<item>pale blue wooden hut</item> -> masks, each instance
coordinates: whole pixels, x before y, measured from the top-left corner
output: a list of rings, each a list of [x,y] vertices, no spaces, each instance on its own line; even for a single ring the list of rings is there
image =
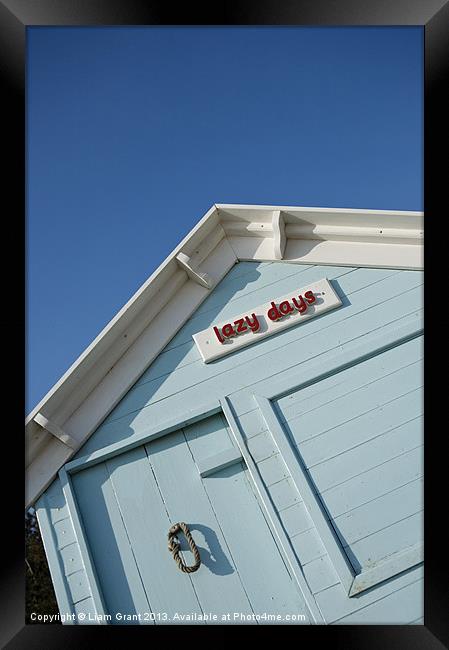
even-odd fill
[[[66,623],[169,623],[418,624],[423,622],[422,235],[422,213],[267,206],[214,205],[103,331],[27,418],[26,506],[35,505],[60,611]],[[180,570],[196,561],[181,530],[169,550],[169,528],[178,523],[186,523],[202,563],[191,573]]]

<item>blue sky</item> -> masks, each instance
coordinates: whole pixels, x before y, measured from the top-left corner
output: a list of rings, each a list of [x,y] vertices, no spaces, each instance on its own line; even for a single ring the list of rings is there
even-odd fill
[[[27,412],[36,404],[213,203],[271,204],[409,210],[423,210],[423,61],[423,28],[370,28],[248,27],[27,28]]]

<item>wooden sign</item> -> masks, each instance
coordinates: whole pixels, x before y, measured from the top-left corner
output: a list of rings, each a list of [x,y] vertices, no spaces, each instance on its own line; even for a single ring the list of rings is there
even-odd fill
[[[327,279],[322,279],[303,288],[293,291],[286,295],[259,306],[253,308],[244,313],[216,324],[192,336],[199,350],[203,360],[207,363],[245,347],[283,330],[302,323],[310,319],[340,306],[342,302],[330,283]]]

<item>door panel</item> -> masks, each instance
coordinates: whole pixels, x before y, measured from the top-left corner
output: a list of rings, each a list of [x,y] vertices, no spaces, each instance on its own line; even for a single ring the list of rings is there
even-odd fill
[[[86,534],[89,547],[105,604],[108,613],[125,612],[132,614],[148,610],[149,606],[147,596],[140,579],[139,573],[110,480],[108,467],[103,462],[72,476],[72,482],[77,502]]]
[[[210,498],[227,542],[229,552],[238,570],[240,579],[255,613],[260,615],[267,611],[274,612],[282,615],[292,613],[291,604],[298,601],[297,589],[292,581],[284,579],[287,571],[266,521],[253,493],[242,463],[225,469],[205,480],[205,488]],[[301,611],[305,613],[304,607]]]
[[[357,575],[370,571],[369,580],[358,582],[351,595],[373,586],[422,561],[423,515],[423,472],[422,337],[418,337],[365,360],[303,389],[292,392],[273,403],[276,414],[290,441],[293,450],[338,538],[341,552],[345,553]]]
[[[190,611],[200,613],[201,609],[191,582],[180,572],[173,572],[174,563],[167,549],[167,534],[170,524],[164,502],[144,448],[140,447],[120,456],[116,456],[107,462],[111,481],[129,541],[148,600],[151,611],[160,612],[167,612],[170,617],[176,612]],[[166,534],[155,535],[150,533],[155,530],[162,531]]]
[[[114,616],[116,612],[131,614],[153,612],[157,623],[187,622],[179,616],[206,613],[216,614],[220,624],[222,615],[237,613],[247,617],[257,614],[303,614],[307,623],[309,618],[305,603],[282,558],[254,491],[244,463],[237,452],[231,465],[213,467],[213,457],[220,458],[235,445],[220,414],[160,438],[73,475],[73,487],[95,567],[108,612]],[[183,574],[177,567],[167,548],[167,536],[170,525],[184,520],[189,526],[202,558],[201,568],[193,574]],[[193,564],[193,558],[184,536],[180,535],[182,554],[186,564]],[[207,477],[201,477],[199,467],[206,458],[212,461]],[[235,622],[252,622],[240,617]]]
[[[186,440],[183,432],[180,431],[146,445],[148,456],[171,523],[184,520],[189,526],[205,562],[205,570],[200,570],[190,576],[199,600],[205,611],[213,611],[220,616],[228,612],[241,611],[247,614],[251,613],[251,607],[227,548],[226,541],[223,535]],[[167,573],[180,573],[167,550],[165,553],[171,563]],[[186,551],[185,556],[188,563],[193,563],[191,551]]]

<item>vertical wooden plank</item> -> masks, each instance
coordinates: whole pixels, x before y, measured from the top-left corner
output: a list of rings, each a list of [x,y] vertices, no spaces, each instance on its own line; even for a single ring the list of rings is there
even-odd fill
[[[193,585],[203,610],[217,614],[219,618],[231,612],[253,613],[252,608],[241,582],[234,562],[214,512],[205,492],[199,473],[187,444],[184,434],[180,431],[164,438],[153,441],[146,445],[147,453],[157,482],[164,499],[171,524],[181,521],[187,523],[200,552],[202,564],[199,570],[191,575]],[[192,555],[190,551],[184,551],[185,562],[192,564]],[[173,571],[179,571],[173,561]],[[184,542],[182,548],[187,548]]]
[[[232,556],[255,614],[272,614],[284,616],[288,614],[304,614],[308,620],[309,613],[306,605],[286,568],[266,521],[251,489],[242,464],[238,463],[204,479],[204,483]]]
[[[108,612],[113,616],[118,612],[125,614],[134,614],[150,611],[150,607],[120,514],[106,466],[102,462],[73,476],[74,491],[81,512],[86,533],[85,542],[89,546],[100,583]]]
[[[157,484],[144,448],[140,447],[108,460],[107,464],[115,494],[138,568],[152,611],[156,616],[156,624],[165,622],[160,616],[165,612],[170,620],[175,614],[202,613],[189,575],[181,573],[177,568],[167,547],[167,535],[171,525],[162,495]]]

